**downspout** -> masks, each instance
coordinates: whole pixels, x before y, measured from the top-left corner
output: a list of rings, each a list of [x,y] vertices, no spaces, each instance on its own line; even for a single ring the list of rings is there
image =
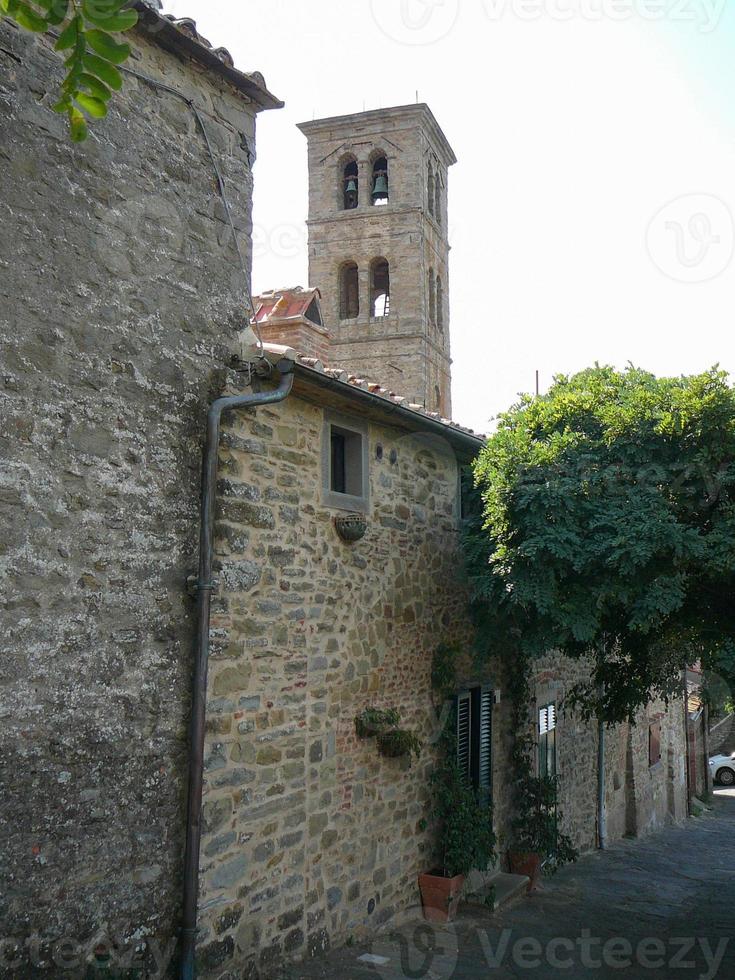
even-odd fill
[[[597,791],[598,833],[598,849],[605,850],[607,841],[607,822],[605,784],[606,750],[606,742],[605,723],[603,719],[603,708],[605,689],[604,683],[600,683],[598,690],[599,704],[598,727]]]
[[[203,457],[198,578],[195,586],[197,599],[197,632],[195,645],[190,732],[187,819],[183,893],[183,923],[181,935],[181,980],[192,980],[195,976],[195,950],[199,873],[207,679],[209,645],[211,594],[214,587],[212,580],[213,550],[213,532],[220,426],[223,412],[233,409],[277,403],[285,399],[293,388],[293,361],[283,359],[276,366],[281,378],[276,390],[219,398],[213,402],[208,410],[206,439]]]
[[[603,851],[606,847],[607,834],[606,821],[605,778],[605,759],[606,755],[605,734],[605,722],[598,719],[598,773],[597,798],[598,808],[598,848]]]

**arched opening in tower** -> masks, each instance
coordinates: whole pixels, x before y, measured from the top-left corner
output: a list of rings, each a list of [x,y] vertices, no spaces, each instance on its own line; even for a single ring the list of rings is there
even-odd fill
[[[371,312],[373,317],[384,317],[390,314],[390,281],[389,262],[383,258],[375,258],[371,264]]]

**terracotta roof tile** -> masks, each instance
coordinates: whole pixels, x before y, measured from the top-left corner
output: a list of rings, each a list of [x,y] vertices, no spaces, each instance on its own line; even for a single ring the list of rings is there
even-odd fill
[[[438,413],[426,409],[422,406],[414,403],[408,403],[407,399],[390,391],[379,384],[346,372],[338,368],[326,367],[321,360],[303,355],[292,348],[279,345],[265,343],[262,352],[273,361],[283,358],[292,359],[299,365],[317,373],[327,375],[332,379],[381,397],[401,408],[410,410],[416,414],[440,423],[450,429],[457,431],[481,441],[485,436],[442,416]]]

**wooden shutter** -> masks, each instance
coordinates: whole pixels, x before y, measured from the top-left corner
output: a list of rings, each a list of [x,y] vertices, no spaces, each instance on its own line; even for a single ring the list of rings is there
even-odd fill
[[[492,779],[492,756],[491,751],[493,691],[488,687],[477,687],[473,692],[473,783],[478,792],[481,802],[489,802],[491,797]]]
[[[460,771],[463,776],[469,782],[471,778],[471,756],[472,712],[472,700],[470,692],[461,692],[456,699],[456,716],[457,726],[456,730],[457,740],[457,759]]]

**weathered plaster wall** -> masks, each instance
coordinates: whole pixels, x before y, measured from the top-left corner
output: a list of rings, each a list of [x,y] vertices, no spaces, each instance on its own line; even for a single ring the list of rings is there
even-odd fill
[[[156,936],[165,948],[178,920],[192,621],[184,581],[195,565],[201,436],[207,402],[220,388],[228,341],[243,305],[243,281],[208,156],[190,109],[181,101],[128,77],[106,121],[94,122],[88,143],[74,147],[67,139],[64,120],[50,111],[61,75],[59,59],[44,40],[35,40],[6,21],[0,25],[0,382],[2,470],[0,474],[2,653],[0,688],[1,856],[0,925],[6,976],[34,976],[24,950],[13,968],[9,942],[34,934],[88,945],[100,931]],[[140,31],[132,65],[196,99],[227,181],[243,250],[249,262],[252,178],[246,147],[254,147],[254,114],[242,97],[204,73],[164,53]],[[53,976],[54,963],[37,973]]]
[[[397,910],[418,901],[416,877],[431,861],[429,838],[417,825],[426,814],[427,778],[434,755],[430,740],[436,729],[430,689],[431,657],[441,640],[469,642],[458,556],[457,467],[453,453],[440,441],[370,424],[370,499],[368,532],[359,543],[342,543],[331,520],[339,512],[321,504],[323,409],[294,395],[277,407],[233,414],[222,440],[218,549],[222,558],[209,689],[201,910],[203,963],[226,971],[253,961],[265,970],[282,957],[309,955],[387,921]],[[353,720],[364,707],[398,707],[404,724],[427,743],[420,759],[409,768],[404,760],[381,758],[373,740],[357,740]]]

